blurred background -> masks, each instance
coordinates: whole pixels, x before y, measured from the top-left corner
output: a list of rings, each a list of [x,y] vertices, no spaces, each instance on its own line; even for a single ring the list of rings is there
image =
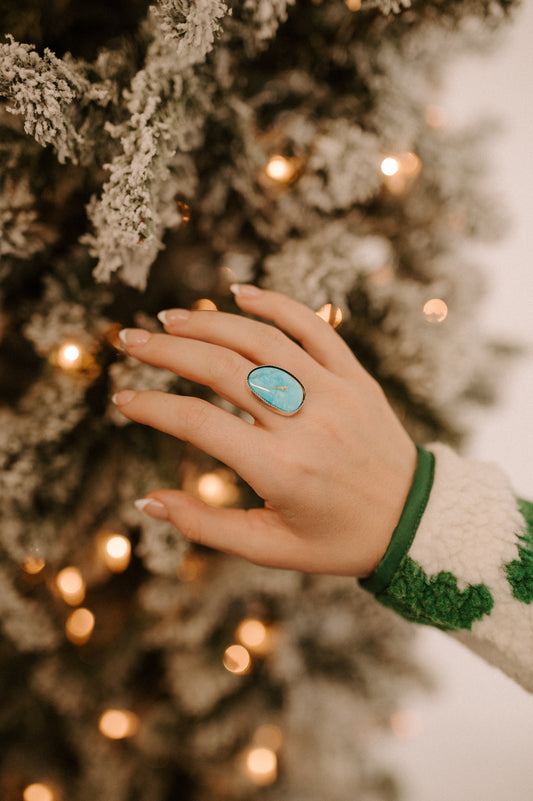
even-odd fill
[[[509,219],[509,232],[501,242],[474,249],[477,261],[486,267],[491,285],[483,309],[486,330],[522,344],[524,353],[507,375],[498,406],[483,412],[476,411],[467,453],[480,460],[496,462],[506,471],[516,492],[527,500],[533,497],[533,266],[532,262],[533,164],[533,95],[530,88],[533,77],[533,4],[523,4],[514,25],[505,34],[501,45],[491,56],[455,61],[442,100],[451,124],[460,124],[485,116],[501,120],[501,130],[493,137],[490,164],[491,183]],[[440,631],[422,629],[418,641],[419,656],[436,678],[439,690],[433,695],[412,697],[397,725],[397,733],[382,747],[405,779],[408,801],[447,801],[451,798],[490,801],[521,801],[532,796],[533,774],[531,767],[531,745],[533,741],[533,697]]]

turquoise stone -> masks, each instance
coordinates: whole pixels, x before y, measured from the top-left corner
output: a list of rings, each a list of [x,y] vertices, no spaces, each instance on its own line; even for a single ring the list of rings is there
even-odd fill
[[[283,414],[293,414],[299,410],[303,403],[305,396],[305,390],[301,382],[290,373],[278,367],[270,366],[259,366],[250,372],[247,379],[250,389],[258,398],[277,411]]]

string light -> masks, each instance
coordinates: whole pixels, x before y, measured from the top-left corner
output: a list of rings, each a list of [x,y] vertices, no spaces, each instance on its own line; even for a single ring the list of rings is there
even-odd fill
[[[400,167],[399,161],[393,157],[387,157],[382,160],[380,167],[382,173],[386,176],[391,176],[395,175],[399,171]]]
[[[239,490],[236,484],[234,475],[228,470],[222,469],[203,474],[198,480],[196,487],[198,495],[204,500],[209,503],[216,506],[228,506],[233,504],[239,499]]]
[[[265,786],[272,784],[277,779],[277,757],[275,752],[269,748],[261,747],[257,747],[249,750],[246,756],[246,769],[249,776],[256,785]]]
[[[23,564],[23,568],[26,573],[30,575],[36,575],[44,569],[45,565],[45,559],[38,557],[27,557]]]
[[[181,225],[186,225],[190,222],[191,216],[191,210],[188,204],[183,201],[179,201],[176,203],[176,207],[181,217]]]
[[[25,787],[23,794],[23,801],[54,801],[55,796],[53,791],[48,785],[41,783],[33,783]]]
[[[390,192],[394,194],[400,194],[406,190],[410,184],[420,172],[422,166],[420,158],[413,152],[408,151],[403,153],[389,156],[382,160],[380,167],[385,179],[385,183]]]
[[[128,538],[119,534],[113,534],[106,537],[103,552],[103,558],[106,565],[112,572],[119,573],[126,570],[131,560],[131,544]]]
[[[448,307],[444,300],[437,298],[429,299],[424,305],[423,312],[428,323],[441,323],[446,319],[448,312]]]
[[[283,737],[281,729],[277,726],[273,724],[264,724],[258,728],[254,734],[253,741],[255,746],[267,748],[275,752],[279,751],[283,741]]]
[[[215,303],[211,300],[207,298],[203,298],[194,302],[191,309],[196,310],[217,311],[217,307]]]
[[[243,675],[249,672],[252,664],[250,654],[246,648],[241,645],[233,644],[226,649],[223,656],[223,662],[224,666],[228,671],[239,675]]]
[[[197,553],[192,552],[185,555],[178,566],[176,572],[178,578],[184,582],[192,582],[202,577],[207,569],[206,560]]]
[[[289,159],[281,155],[273,155],[270,159],[265,169],[265,172],[268,178],[277,183],[282,184],[289,184],[297,178],[298,170],[295,162],[293,159]]]
[[[335,329],[339,327],[343,320],[343,314],[340,308],[328,302],[315,313]]]
[[[356,12],[360,10],[362,5],[362,0],[345,0],[346,5],[350,11]]]
[[[430,127],[437,128],[443,127],[447,121],[447,114],[444,108],[436,104],[429,104],[425,111],[425,121]]]
[[[56,584],[61,595],[64,601],[70,605],[76,606],[83,601],[86,591],[86,586],[80,571],[74,567],[67,567],[60,571],[56,578]]]
[[[72,642],[77,645],[83,644],[89,640],[93,631],[95,623],[95,618],[92,612],[85,608],[78,608],[71,613],[67,619],[65,626],[66,636]]]
[[[237,628],[236,633],[236,637],[245,648],[255,654],[260,655],[265,655],[271,651],[272,647],[272,631],[261,620],[250,618],[242,620]]]
[[[134,713],[127,710],[109,709],[101,715],[98,726],[101,733],[109,739],[123,739],[134,736],[137,732],[139,727],[139,717]]]
[[[73,342],[67,342],[60,347],[57,353],[57,362],[61,368],[65,370],[77,369],[82,366],[83,358],[83,352],[79,345]]]
[[[406,709],[402,709],[394,713],[391,718],[390,723],[391,729],[395,737],[401,740],[411,740],[416,738],[421,732],[423,727],[422,722],[419,716],[414,710]]]

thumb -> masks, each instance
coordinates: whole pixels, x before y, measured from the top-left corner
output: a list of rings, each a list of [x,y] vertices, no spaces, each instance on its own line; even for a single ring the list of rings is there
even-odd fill
[[[289,544],[293,536],[280,519],[278,514],[273,508],[233,509],[222,509],[211,506],[201,500],[182,491],[174,490],[159,490],[134,503],[138,509],[149,516],[161,520],[169,520],[184,538],[191,542],[242,557],[258,565],[286,568],[292,567]]]

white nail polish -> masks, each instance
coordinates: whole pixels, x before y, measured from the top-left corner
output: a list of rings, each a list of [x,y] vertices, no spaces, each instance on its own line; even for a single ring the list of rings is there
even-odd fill
[[[119,333],[118,335],[120,340],[121,340],[124,345],[127,345],[127,338],[126,340],[127,333],[127,329],[122,329]]]
[[[165,311],[160,311],[157,315],[157,317],[161,322],[164,326],[166,324],[167,320],[167,312]]]
[[[169,516],[166,508],[164,504],[157,500],[152,498],[142,498],[134,501],[135,507],[140,511],[154,518],[162,520],[167,520]]]

